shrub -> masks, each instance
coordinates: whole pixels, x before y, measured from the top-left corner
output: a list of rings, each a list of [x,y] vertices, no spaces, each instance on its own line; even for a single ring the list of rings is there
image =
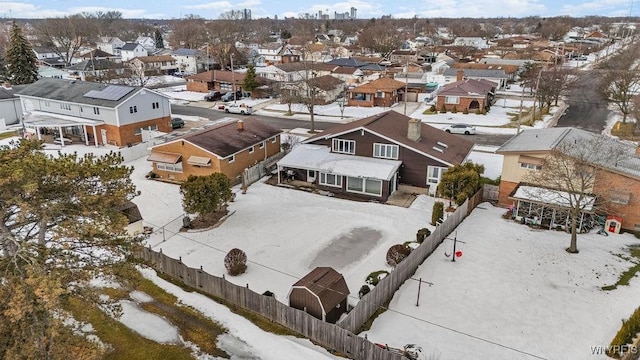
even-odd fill
[[[371,289],[368,284],[367,286],[365,283],[365,285],[361,285],[363,286],[361,287],[358,294],[360,299],[370,292],[371,290]]]
[[[435,113],[436,111],[436,105],[434,104],[432,104],[429,109],[430,112]]]
[[[245,253],[241,250],[237,248],[234,248],[225,256],[224,261],[225,268],[227,269],[228,274],[234,276],[242,274],[246,271],[247,267],[246,263],[247,261],[247,257]]]
[[[380,270],[371,273],[368,275],[365,281],[366,283],[372,286],[376,286],[381,279],[385,277],[389,274],[389,272],[385,270]]]
[[[419,229],[416,235],[416,240],[420,245],[431,233],[431,231],[430,230],[426,228],[421,228],[423,229]]]
[[[446,113],[447,111],[446,106],[443,104],[440,110],[441,113]]]
[[[401,244],[397,244],[390,247],[388,251],[386,256],[387,264],[391,266],[396,266],[410,254],[411,249],[405,245]]]
[[[483,114],[483,110],[481,109],[477,109],[475,113],[478,115],[479,115]]]
[[[154,179],[158,177],[158,176],[155,172],[151,171],[145,175],[145,178],[150,179]]]
[[[612,341],[611,345],[607,351],[607,355],[618,358],[619,354],[612,349],[619,349],[623,346],[632,342],[638,332],[640,332],[640,307],[633,312],[629,319],[622,321],[622,325],[620,329]]]
[[[457,113],[457,107],[455,106],[453,107],[451,112],[453,113]]]
[[[442,221],[444,214],[444,203],[441,201],[436,201],[433,206],[432,212],[432,216],[431,225],[435,226],[441,221]]]
[[[463,109],[463,114],[469,114],[469,112],[468,108],[464,108],[466,109]]]

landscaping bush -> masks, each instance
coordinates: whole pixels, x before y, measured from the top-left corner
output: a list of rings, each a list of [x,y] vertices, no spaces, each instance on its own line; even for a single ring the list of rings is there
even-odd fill
[[[228,274],[234,276],[242,274],[246,271],[247,267],[246,263],[247,261],[247,257],[245,253],[241,250],[237,248],[234,248],[225,256],[224,261],[225,268],[227,269]]]
[[[151,171],[145,175],[145,178],[150,179],[154,179],[158,177],[158,176],[155,172]]]
[[[385,270],[381,270],[370,273],[365,280],[366,284],[373,286],[377,286],[378,282],[389,274],[389,272]]]
[[[482,115],[483,114],[483,110],[479,109],[474,112],[478,115]]]
[[[432,104],[429,109],[430,112],[435,113],[436,111],[436,105],[434,104]]]
[[[447,111],[446,106],[443,104],[440,111],[442,113],[446,113]]]
[[[455,106],[453,107],[451,112],[453,113],[457,113],[457,107]]]
[[[635,338],[636,334],[640,332],[640,307],[633,312],[629,319],[622,321],[622,326],[612,341],[611,345],[607,351],[607,355],[611,357],[618,358],[620,354],[616,353],[613,349],[619,349],[625,345],[632,343],[633,339]]]
[[[432,212],[432,216],[431,225],[435,226],[443,219],[444,213],[444,203],[440,201],[436,201],[433,206]]]
[[[367,286],[365,283],[365,285],[361,285],[363,286],[361,287],[358,294],[360,299],[370,292],[371,290],[371,289],[368,284]]]
[[[416,240],[420,245],[431,233],[431,231],[430,230],[426,228],[421,228],[423,229],[419,229],[416,235]]]
[[[386,256],[387,264],[391,266],[396,266],[410,254],[411,249],[405,245],[401,244],[397,244],[390,247],[388,251]]]
[[[468,108],[464,108],[466,109],[463,109],[463,114],[469,114],[469,112]]]

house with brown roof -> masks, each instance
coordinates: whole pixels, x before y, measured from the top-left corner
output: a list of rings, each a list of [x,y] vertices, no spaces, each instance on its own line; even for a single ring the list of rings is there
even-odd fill
[[[176,59],[169,55],[158,55],[154,56],[138,57],[129,61],[130,65],[137,69],[144,71],[144,73],[167,74],[178,69],[178,65]]]
[[[191,133],[159,145],[152,147],[150,155],[147,160],[153,162],[153,171],[159,178],[170,181],[185,181],[189,175],[204,176],[217,172],[225,174],[233,182],[237,182],[244,170],[280,152],[280,135],[282,131],[254,118],[248,117],[241,120],[228,118],[217,124],[196,132]]]
[[[458,81],[443,86],[438,93],[436,107],[439,111],[444,108],[448,111],[454,110],[463,112],[464,111],[472,112],[481,111],[491,106],[496,88],[497,84],[484,79],[462,79],[462,70],[458,70]]]
[[[434,193],[443,173],[447,168],[465,162],[473,147],[473,143],[461,137],[450,134],[394,111],[388,111],[383,113],[333,127],[304,141],[278,162],[279,182],[283,183],[291,179],[306,182],[311,187],[335,193],[348,193],[357,196],[384,201],[402,184],[425,188]]]
[[[232,91],[242,90],[242,84],[245,77],[245,73],[226,71],[228,70],[212,70],[185,77],[187,84],[187,91],[203,92],[204,93],[211,91],[231,92]]]
[[[323,76],[310,78],[306,81],[294,82],[290,82],[282,84],[282,88],[287,90],[294,96],[299,96],[303,98],[308,99],[311,91],[315,91],[314,97],[313,97],[315,105],[324,105],[334,102],[344,91],[346,84],[341,80],[331,75],[325,75]],[[281,101],[285,101],[283,98]]]
[[[347,309],[347,298],[350,292],[343,276],[331,267],[317,267],[293,285],[288,295],[289,299],[289,306],[298,309],[302,310],[319,319],[334,324]]]
[[[405,88],[405,83],[393,79],[388,77],[383,77],[356,87],[347,91],[348,106],[353,106],[372,107],[376,106],[389,107],[398,102],[399,98],[399,90]]]

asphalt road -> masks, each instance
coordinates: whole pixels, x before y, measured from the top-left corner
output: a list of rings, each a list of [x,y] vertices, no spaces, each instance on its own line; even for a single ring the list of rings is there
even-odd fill
[[[202,117],[211,120],[217,120],[230,115],[220,111],[212,109],[193,106],[172,105],[172,113],[179,115],[196,116]],[[249,115],[280,129],[309,128],[309,122],[304,120],[281,118],[256,115]],[[509,139],[512,135],[477,134],[475,135],[458,135],[479,145],[492,146],[500,146]],[[338,123],[315,121],[315,130],[324,130],[334,126]]]
[[[595,71],[585,71],[579,73],[577,79],[573,85],[565,101],[569,106],[564,115],[560,117],[556,127],[574,127],[596,133],[601,133],[604,129],[607,118],[611,112],[608,108],[608,103],[599,92],[599,88],[600,74]]]

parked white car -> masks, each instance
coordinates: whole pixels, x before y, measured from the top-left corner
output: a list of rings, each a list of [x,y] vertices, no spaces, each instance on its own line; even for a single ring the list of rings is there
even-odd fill
[[[442,129],[448,133],[459,134],[471,135],[476,134],[476,130],[475,126],[473,126],[465,124],[454,124],[446,127]]]
[[[227,113],[232,113],[239,114],[248,115],[252,113],[252,107],[245,104],[235,104],[231,103],[233,104],[228,104],[224,106],[224,111]]]

